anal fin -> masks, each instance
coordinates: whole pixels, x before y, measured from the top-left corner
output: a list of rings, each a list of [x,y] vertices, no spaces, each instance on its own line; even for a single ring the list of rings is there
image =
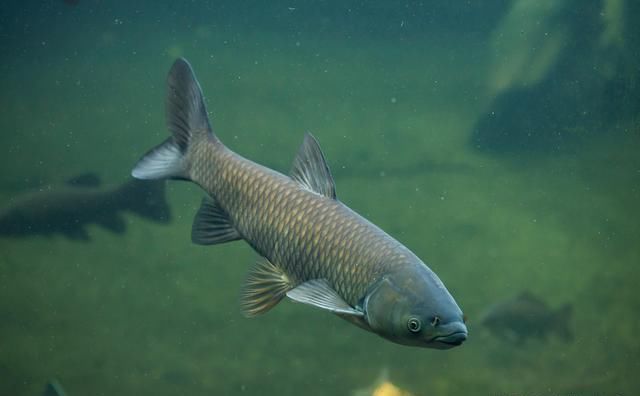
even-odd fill
[[[283,271],[265,258],[261,258],[255,266],[251,270],[248,275],[241,294],[241,307],[243,314],[247,317],[253,317],[265,313],[278,304],[291,288],[289,279]]]
[[[192,241],[197,244],[204,245],[210,245],[223,243],[242,239],[242,237],[233,226],[226,211],[212,198],[207,196],[203,198],[201,206],[196,215],[192,227]]]

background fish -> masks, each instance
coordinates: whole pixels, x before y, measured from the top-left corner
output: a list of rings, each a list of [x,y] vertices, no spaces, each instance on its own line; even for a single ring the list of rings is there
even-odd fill
[[[268,311],[284,297],[330,311],[359,326],[397,343],[444,349],[459,345],[468,337],[461,310],[435,273],[407,248],[337,200],[333,179],[317,141],[308,133],[296,157],[289,177],[254,163],[229,150],[212,132],[200,87],[190,66],[185,59],[177,59],[169,73],[166,106],[168,127],[173,135],[142,158],[131,173],[135,177],[145,179],[172,178],[190,180],[201,186],[208,194],[195,218],[191,236],[195,243],[209,245],[244,239],[263,257],[250,273],[243,290],[242,307],[246,316],[254,316]]]
[[[86,241],[90,239],[85,227],[90,224],[97,224],[115,233],[124,233],[126,224],[120,214],[126,210],[157,222],[166,223],[170,221],[170,209],[165,199],[165,183],[161,181],[141,181],[133,179],[119,186],[113,187],[101,188],[99,178],[93,174],[85,174],[69,179],[65,185],[50,187],[15,197],[9,206],[0,211],[0,236],[9,237],[24,237],[36,235],[47,235],[60,234],[70,239]]]
[[[66,392],[65,392],[60,384],[57,380],[54,379],[52,380],[46,384],[45,388],[41,395],[42,396],[67,396]]]
[[[556,334],[567,342],[574,338],[570,328],[572,305],[566,304],[555,310],[551,309],[546,303],[532,293],[525,291],[511,299],[498,303],[491,307],[481,316],[480,323],[487,328],[495,335],[510,342],[521,343],[530,338],[544,339],[550,334]]]
[[[351,393],[351,396],[414,396],[414,394],[406,390],[399,387],[392,382],[391,382],[388,368],[384,368],[376,380],[368,387],[356,390]]]

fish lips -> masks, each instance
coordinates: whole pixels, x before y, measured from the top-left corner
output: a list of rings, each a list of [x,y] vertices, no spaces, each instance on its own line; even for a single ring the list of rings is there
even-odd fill
[[[452,347],[461,345],[467,338],[468,334],[467,332],[458,332],[447,335],[435,337],[432,342],[435,342],[449,345]]]
[[[454,329],[448,333],[443,335],[438,335],[432,338],[430,342],[435,348],[442,349],[449,349],[460,345],[466,340],[468,336],[468,332],[465,325],[461,324]]]

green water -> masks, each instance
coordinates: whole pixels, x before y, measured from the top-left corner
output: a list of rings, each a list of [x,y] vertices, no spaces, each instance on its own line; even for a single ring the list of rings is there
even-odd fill
[[[190,60],[203,87],[215,132],[233,151],[286,173],[306,130],[317,136],[334,174],[339,198],[412,249],[440,276],[469,318],[469,339],[460,347],[445,351],[403,347],[365,332],[328,313],[285,301],[262,318],[244,319],[238,309],[239,288],[256,254],[243,242],[207,247],[190,244],[190,228],[203,192],[188,183],[170,182],[168,196],[175,217],[170,225],[158,225],[130,214],[125,235],[115,235],[96,226],[89,228],[91,243],[74,242],[60,237],[0,238],[0,395],[38,395],[48,380],[57,378],[69,395],[348,395],[371,384],[386,367],[392,382],[416,395],[633,395],[639,393],[639,277],[640,128],[636,103],[623,97],[624,111],[614,113],[593,96],[589,122],[561,125],[569,143],[559,149],[538,144],[535,149],[479,149],[471,142],[475,123],[494,102],[486,90],[492,57],[490,35],[510,6],[498,1],[490,7],[441,5],[278,2],[269,4],[246,2],[230,4],[154,2],[118,6],[80,0],[76,6],[52,1],[42,5],[1,5],[0,144],[0,207],[26,190],[91,170],[111,183],[124,182],[137,158],[168,135],[164,123],[164,80],[176,55]],[[487,306],[529,289],[554,307],[572,303],[574,340],[568,344],[554,337],[514,345],[493,336],[474,321]],[[628,91],[637,95],[637,40],[627,29],[616,70]],[[595,55],[575,70],[583,86],[608,84],[591,69]],[[563,102],[550,97],[549,108],[557,114]]]

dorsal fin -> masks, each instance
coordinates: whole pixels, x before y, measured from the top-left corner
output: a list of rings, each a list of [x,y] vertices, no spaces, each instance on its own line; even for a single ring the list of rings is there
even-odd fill
[[[545,302],[543,301],[531,292],[529,290],[525,290],[518,294],[516,297],[517,300],[524,301],[540,305],[545,305]]]
[[[43,393],[42,392],[42,396],[65,396],[66,394],[59,382],[54,379],[47,383],[47,384]]]
[[[324,156],[316,139],[309,133],[307,133],[301,146],[294,160],[290,176],[305,188],[324,196],[334,199],[336,198],[335,187],[331,173]]]

